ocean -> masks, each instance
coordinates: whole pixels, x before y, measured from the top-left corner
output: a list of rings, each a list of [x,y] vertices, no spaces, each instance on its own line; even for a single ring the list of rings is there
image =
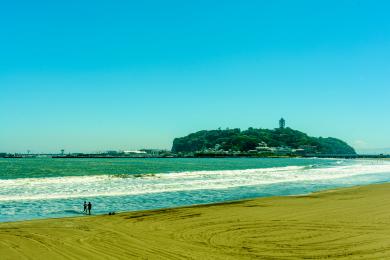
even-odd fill
[[[148,158],[144,159],[130,158],[100,159],[61,159],[39,158],[7,159],[1,158],[0,163],[0,222],[59,217],[82,216],[82,203],[89,200],[93,205],[92,214],[106,214],[112,211],[116,212],[163,208],[237,200],[258,197],[305,194],[327,189],[386,182],[390,182],[390,161],[378,160],[361,160],[278,158],[190,158],[186,159],[172,158]]]

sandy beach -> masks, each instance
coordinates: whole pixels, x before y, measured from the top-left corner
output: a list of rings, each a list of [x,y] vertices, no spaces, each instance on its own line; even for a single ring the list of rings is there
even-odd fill
[[[0,224],[0,259],[161,259],[354,259],[390,259],[390,184],[380,184],[327,191],[301,196],[262,198],[228,203],[118,214],[114,216],[91,216],[72,218],[38,220]]]

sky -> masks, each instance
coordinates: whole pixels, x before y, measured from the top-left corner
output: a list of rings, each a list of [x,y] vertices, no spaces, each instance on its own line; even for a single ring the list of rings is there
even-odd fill
[[[390,121],[388,116],[390,89],[390,1],[361,0],[291,1],[272,0],[222,1],[204,0],[190,1],[101,1],[97,0],[73,1],[26,1],[2,1],[0,10],[0,152],[58,152],[61,148],[68,152],[85,152],[150,148],[170,149],[173,139],[202,129],[259,127],[276,128],[280,117],[284,117],[288,126],[314,136],[335,137],[345,140],[359,151],[390,148]]]

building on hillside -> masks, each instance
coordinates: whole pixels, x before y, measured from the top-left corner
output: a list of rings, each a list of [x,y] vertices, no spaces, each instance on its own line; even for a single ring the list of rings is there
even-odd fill
[[[256,148],[256,151],[259,153],[269,153],[273,151],[271,147],[268,147],[267,142],[266,144],[263,140],[262,142],[260,142]]]
[[[299,146],[297,150],[299,150],[296,152],[299,152],[301,154],[313,154],[317,153],[318,148],[316,146],[308,145],[303,145]]]
[[[277,147],[273,148],[273,152],[276,154],[281,155],[286,155],[291,154],[293,153],[293,149],[289,147],[281,146],[282,147]]]

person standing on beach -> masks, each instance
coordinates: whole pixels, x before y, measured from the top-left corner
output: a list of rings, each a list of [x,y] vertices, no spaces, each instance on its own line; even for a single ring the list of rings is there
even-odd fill
[[[87,203],[85,200],[83,206],[84,206],[83,213],[85,213],[86,215],[87,211]]]
[[[88,214],[90,215],[91,214],[91,210],[92,206],[91,202],[88,202],[88,206],[87,204],[88,210]]]

